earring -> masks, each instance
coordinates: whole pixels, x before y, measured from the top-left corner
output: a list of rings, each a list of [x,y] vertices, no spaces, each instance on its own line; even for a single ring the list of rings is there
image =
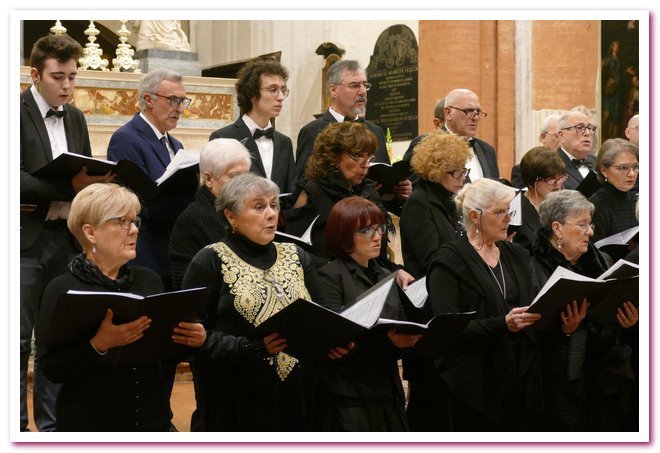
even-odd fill
[[[477,227],[476,231],[476,235],[479,236],[479,230]]]
[[[560,237],[557,241],[557,247],[560,251],[563,243],[563,242],[561,238]]]
[[[606,176],[605,175],[604,179],[607,184],[608,181],[608,177]]]
[[[96,248],[94,244],[92,248],[92,253],[96,253]]]

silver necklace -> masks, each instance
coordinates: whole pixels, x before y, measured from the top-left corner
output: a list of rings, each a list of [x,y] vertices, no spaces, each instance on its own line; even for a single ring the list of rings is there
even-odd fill
[[[506,300],[506,282],[503,273],[503,265],[499,259],[498,260],[498,264],[500,268],[500,271],[502,279],[503,287],[500,285],[499,281],[496,277],[490,265],[486,264],[498,287],[504,299]]]

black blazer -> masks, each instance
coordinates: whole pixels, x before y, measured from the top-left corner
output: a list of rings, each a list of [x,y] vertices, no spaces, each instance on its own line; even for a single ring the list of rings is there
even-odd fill
[[[297,179],[297,175],[294,161],[292,143],[291,139],[278,131],[274,131],[273,140],[274,148],[272,170],[270,179],[277,184],[280,189],[281,193],[290,193],[294,191]],[[249,151],[252,158],[250,172],[266,178],[265,171],[258,147],[243,119],[239,117],[234,123],[223,128],[216,130],[210,135],[209,140],[220,138],[229,138],[241,141],[245,140],[244,145]]]
[[[296,156],[296,166],[299,179],[303,180],[307,162],[312,153],[314,143],[319,133],[330,124],[337,122],[332,114],[328,109],[323,116],[308,123],[299,132],[297,141]],[[378,145],[375,156],[377,162],[383,162],[390,163],[385,140],[385,136],[382,129],[375,124],[365,120],[364,125],[375,134],[378,140]]]
[[[483,171],[484,177],[490,179],[499,180],[499,169],[497,163],[497,155],[493,146],[482,140],[475,137],[472,137],[470,141],[479,162]],[[447,132],[446,125],[441,128]]]
[[[401,245],[405,267],[415,278],[420,278],[426,275],[428,266],[433,255],[444,243],[460,237],[462,229],[459,223],[455,205],[450,198],[450,193],[437,184],[421,178],[413,192],[405,204],[400,219]]]
[[[20,249],[24,250],[33,244],[41,231],[51,201],[71,201],[75,195],[69,178],[56,179],[35,178],[30,174],[53,160],[51,145],[45,123],[30,89],[26,89],[20,96],[20,152],[21,156],[20,167],[20,203],[37,204],[36,210],[29,213],[21,213],[20,219],[21,229]],[[91,149],[86,120],[82,112],[75,107],[67,104],[63,107],[67,113],[63,118],[68,151],[91,157]]]
[[[572,162],[572,161],[562,149],[561,147],[556,151],[565,164],[568,177],[568,180],[564,184],[564,189],[576,190],[581,181],[584,179],[576,166]],[[592,155],[588,155],[586,158],[587,161],[591,162],[591,169],[595,168],[595,159]]]
[[[521,169],[520,164],[517,164],[512,167],[511,174],[511,182],[513,187],[518,189],[522,189],[526,188],[526,187],[521,174]]]

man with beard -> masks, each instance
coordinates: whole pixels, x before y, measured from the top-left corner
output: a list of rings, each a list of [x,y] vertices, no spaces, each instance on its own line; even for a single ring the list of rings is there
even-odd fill
[[[365,71],[356,60],[339,60],[328,69],[326,87],[332,100],[329,110],[321,117],[309,123],[302,128],[298,135],[296,154],[296,164],[299,180],[304,180],[305,168],[313,149],[314,142],[320,131],[331,123],[345,121],[363,121],[366,127],[374,133],[378,140],[378,146],[375,154],[377,162],[390,163],[385,140],[385,135],[380,127],[364,119],[366,114],[367,92],[371,86],[367,79]],[[412,192],[412,183],[406,179],[398,183],[394,188],[396,199],[399,203],[406,200]]]

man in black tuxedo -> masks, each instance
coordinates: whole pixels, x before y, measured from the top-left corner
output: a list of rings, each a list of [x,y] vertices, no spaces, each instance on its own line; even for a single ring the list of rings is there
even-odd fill
[[[564,188],[575,190],[583,179],[591,172],[593,172],[595,167],[595,158],[590,154],[593,144],[593,139],[597,129],[589,116],[579,111],[571,111],[562,115],[558,122],[559,134],[559,142],[560,146],[557,152],[564,162],[566,166],[568,178],[564,184]]]
[[[76,83],[77,61],[83,54],[80,44],[67,35],[50,35],[37,40],[31,52],[31,77],[34,84],[20,95],[20,197],[21,201],[20,230],[20,305],[20,386],[20,430],[26,432],[28,423],[27,406],[27,371],[33,330],[38,312],[43,289],[52,278],[64,272],[71,258],[78,253],[77,245],[66,224],[70,203],[76,193],[88,185],[97,182],[110,182],[113,176],[89,176],[85,167],[72,178],[38,178],[30,175],[64,152],[69,152],[92,156],[86,120],[80,110],[68,104]],[[33,409],[35,423],[39,431],[53,431],[55,427],[55,401],[60,386],[49,381],[41,370],[41,346],[36,342],[33,379]]]
[[[359,121],[364,122],[365,126],[374,133],[378,140],[378,146],[375,154],[377,162],[390,163],[384,133],[380,127],[364,119],[366,113],[367,93],[371,86],[367,79],[365,71],[356,60],[340,60],[331,65],[327,73],[326,88],[332,100],[329,110],[321,117],[305,125],[300,131],[298,135],[296,154],[296,165],[299,179],[304,179],[307,162],[312,153],[314,142],[321,131],[331,123],[345,121]],[[406,200],[412,192],[412,185],[409,180],[402,180],[394,188],[396,200],[399,204]]]
[[[239,72],[236,84],[238,105],[243,114],[234,123],[212,133],[209,140],[220,138],[229,138],[239,140],[249,150],[252,160],[250,172],[269,179],[277,184],[281,193],[291,193],[295,188],[297,176],[291,139],[273,128],[270,119],[279,116],[285,99],[290,92],[286,84],[289,72],[278,62],[271,60],[254,60],[246,64]]]
[[[459,88],[449,92],[445,99],[445,130],[450,133],[468,138],[469,144],[473,154],[472,159],[467,162],[466,167],[470,169],[469,180],[473,182],[482,178],[499,180],[499,172],[495,149],[488,143],[475,137],[480,120],[488,115],[482,110],[478,96],[473,92],[467,89]],[[469,182],[467,176],[465,182]]]

